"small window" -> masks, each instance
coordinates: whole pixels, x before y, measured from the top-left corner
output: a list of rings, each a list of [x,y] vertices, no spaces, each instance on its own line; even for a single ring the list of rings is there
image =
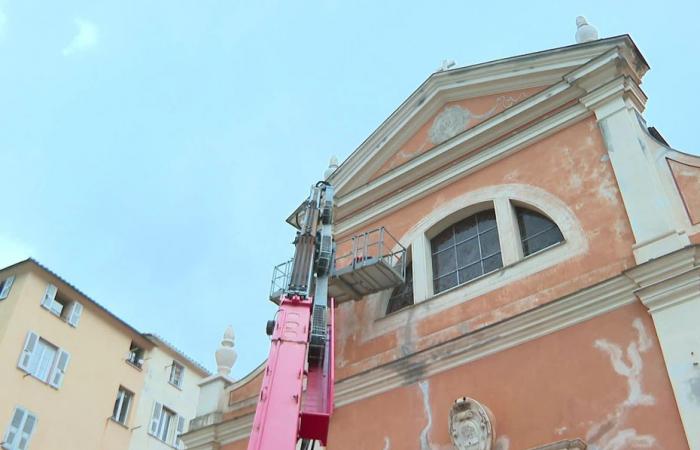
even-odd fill
[[[144,361],[144,350],[132,341],[129,352],[125,361],[138,368],[142,368]]]
[[[413,291],[413,281],[412,264],[408,263],[406,267],[405,282],[393,289],[392,293],[387,305],[386,313],[387,315],[391,313],[412,305],[414,304]]]
[[[64,350],[57,347],[40,337],[35,333],[29,332],[25,341],[24,347],[20,356],[18,367],[34,377],[56,388],[61,386],[70,357],[69,353]]]
[[[10,424],[5,433],[1,445],[3,449],[12,450],[25,450],[29,449],[29,443],[37,423],[37,418],[35,415],[23,408],[17,407],[14,411],[11,419]]]
[[[55,285],[49,284],[45,292],[41,302],[42,306],[71,325],[75,327],[77,326],[84,307],[79,302],[71,300],[66,297],[59,291]]]
[[[179,437],[184,432],[185,426],[185,418],[177,415],[174,411],[166,407],[162,403],[155,401],[151,422],[149,428],[149,434],[166,443],[174,446],[179,449],[183,449],[184,445]]]
[[[563,235],[555,223],[541,214],[531,210],[519,207],[516,207],[516,213],[523,251],[524,256],[527,256],[563,241]]]
[[[128,415],[133,397],[133,393],[129,391],[122,387],[119,387],[118,394],[114,405],[112,419],[121,424],[126,426]]]
[[[181,388],[184,375],[184,366],[177,362],[173,361],[171,368],[169,380],[170,384],[171,384],[179,388]]]
[[[502,267],[502,263],[500,245],[494,209],[490,209],[473,215],[450,226],[432,239],[431,244],[434,293],[438,293],[467,282],[475,278],[498,269]]]
[[[14,282],[15,276],[13,275],[1,281],[0,282],[0,300],[2,300],[8,297],[12,286]]]

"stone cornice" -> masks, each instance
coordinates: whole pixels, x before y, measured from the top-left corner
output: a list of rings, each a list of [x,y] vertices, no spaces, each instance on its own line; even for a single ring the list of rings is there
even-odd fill
[[[390,115],[353,153],[341,166],[329,180],[337,186],[339,192],[348,192],[357,187],[356,182],[358,171],[367,169],[365,165],[377,152],[389,149],[392,141],[401,141],[400,135],[409,134],[417,128],[417,124],[431,116],[439,107],[441,102],[536,86],[544,86],[561,81],[563,76],[613,48],[618,48],[628,67],[632,68],[636,79],[639,81],[649,67],[629,36],[624,35],[582,44],[513,57],[433,74]]]

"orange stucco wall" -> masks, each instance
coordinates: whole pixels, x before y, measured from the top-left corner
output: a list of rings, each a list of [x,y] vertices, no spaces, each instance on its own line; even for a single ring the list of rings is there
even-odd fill
[[[470,396],[487,405],[494,413],[500,450],[520,450],[569,438],[582,438],[601,449],[632,448],[633,442],[651,448],[688,449],[653,325],[641,304],[635,303],[588,321],[405,386],[336,409],[331,425],[330,449],[451,449],[446,423],[450,405],[457,397]],[[589,117],[501,160],[402,207],[352,233],[385,225],[397,238],[408,234],[417,223],[447,202],[484,187],[511,184],[526,185],[541,189],[561,200],[573,214],[587,243],[585,252],[477,297],[469,298],[469,282],[451,291],[470,299],[430,314],[414,315],[417,306],[400,313],[407,315],[404,326],[377,333],[384,313],[368,298],[336,307],[336,378],[340,380],[356,375],[528,311],[611,278],[636,265],[631,251],[634,241],[604,143],[594,118]],[[243,440],[223,447],[227,450],[246,448]],[[231,411],[226,417],[236,417],[245,411]],[[424,301],[439,302],[443,293]]]
[[[429,137],[429,132],[435,120],[445,109],[456,106],[463,108],[470,112],[471,116],[465,125],[464,130],[471,128],[544,89],[544,87],[532,88],[460,100],[447,103],[442,107],[420,127],[417,132],[401,145],[399,151],[382,165],[371,178],[374,179],[417,156],[436,146]]]
[[[409,343],[412,350],[420,350],[525,311],[606,279],[632,266],[634,262],[631,250],[633,239],[622,202],[600,133],[593,118],[588,118],[486,168],[456,181],[433,194],[407,205],[366,228],[385,226],[396,236],[402,236],[416,223],[443,203],[463,194],[483,187],[509,183],[525,184],[541,188],[561,199],[574,212],[589,243],[589,252],[529,277],[420,320],[409,319],[413,341]],[[403,356],[398,342],[406,336],[403,330],[365,340],[367,325],[381,318],[376,315],[377,309],[364,300],[341,305],[337,308],[338,338],[336,345],[337,375],[340,379]],[[468,284],[459,289],[468,289]]]
[[[599,448],[633,448],[632,441],[649,443],[648,448],[688,449],[659,347],[653,332],[653,324],[640,304],[632,304],[608,314],[426,379],[337,409],[331,422],[330,449],[451,449],[447,425],[450,406],[454,400],[465,395],[476,399],[490,408],[494,415],[501,449],[520,450],[564,439],[581,437]],[[613,441],[624,445],[618,447],[610,446]]]

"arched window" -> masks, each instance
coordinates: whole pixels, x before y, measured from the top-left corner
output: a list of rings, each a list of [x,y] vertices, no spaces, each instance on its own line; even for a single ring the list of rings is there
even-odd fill
[[[475,214],[448,227],[431,240],[431,245],[434,293],[438,293],[467,282],[477,277],[502,267],[502,258],[494,209],[490,209]]]
[[[558,243],[564,240],[563,236],[556,224],[546,217],[541,214],[531,210],[520,207],[515,207],[516,213],[524,257]]]
[[[406,267],[405,278],[405,282],[394,288],[387,304],[386,315],[406,307],[414,304],[413,289],[413,279],[412,264],[409,262]]]

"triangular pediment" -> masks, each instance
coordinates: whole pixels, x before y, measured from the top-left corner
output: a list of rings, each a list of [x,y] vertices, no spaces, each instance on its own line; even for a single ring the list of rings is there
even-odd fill
[[[434,73],[354,151],[333,175],[330,180],[336,187],[340,207],[361,197],[368,202],[385,195],[389,188],[394,191],[464,156],[460,149],[447,151],[447,147],[454,143],[495,142],[528,126],[534,121],[569,105],[598,86],[590,83],[591,78],[610,80],[621,74],[631,78],[637,85],[648,67],[630,37],[626,35]],[[625,60],[626,64],[616,66],[618,60]],[[367,196],[370,190],[377,191]],[[623,65],[631,69],[620,69]]]
[[[517,104],[548,87],[546,85],[473,97],[469,97],[441,103],[437,100],[433,101],[439,106],[424,105],[427,110],[438,109],[427,120],[414,124],[407,124],[406,129],[417,129],[413,134],[407,133],[402,142],[397,144],[398,150],[394,150],[393,154],[387,151],[375,161],[375,165],[381,160],[386,159],[378,170],[368,178],[372,180],[422,154],[442,143]]]

